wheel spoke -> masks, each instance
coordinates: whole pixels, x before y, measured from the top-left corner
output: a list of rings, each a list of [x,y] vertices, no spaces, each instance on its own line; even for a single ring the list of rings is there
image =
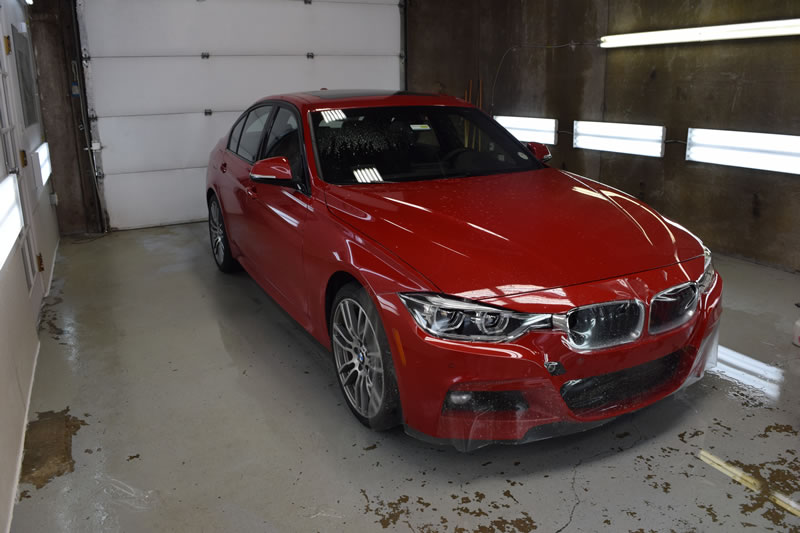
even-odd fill
[[[369,416],[369,405],[370,401],[369,388],[367,385],[365,376],[362,374],[359,375],[360,381],[360,395],[362,412],[367,416]]]
[[[361,413],[362,415],[366,416],[366,414],[363,410],[361,404],[361,386],[360,388],[361,375],[358,373],[352,385],[352,390],[353,402],[356,407]]]
[[[358,313],[357,324],[356,328],[358,337],[362,342],[365,340],[365,337],[369,323],[368,317],[367,316],[363,309],[359,307]]]
[[[375,405],[379,405],[381,398],[382,395],[378,393],[377,386],[376,388],[375,383],[373,383],[371,387],[369,389],[369,393],[370,401]]]
[[[350,349],[351,349],[350,346],[345,344],[340,337],[342,335],[340,334],[334,333],[333,340],[333,342],[343,350],[349,353]]]
[[[358,337],[354,328],[353,320],[352,311],[351,307],[348,301],[344,301],[342,306],[343,312],[343,317],[344,325],[347,329],[350,334],[350,338],[354,339]]]
[[[355,364],[351,363],[348,363],[341,366],[339,370],[340,377],[345,388],[346,387],[350,387],[354,381],[358,378],[358,370]]]
[[[348,350],[352,350],[353,344],[353,340],[340,326],[335,324],[333,327],[334,339],[339,341],[343,349]]]

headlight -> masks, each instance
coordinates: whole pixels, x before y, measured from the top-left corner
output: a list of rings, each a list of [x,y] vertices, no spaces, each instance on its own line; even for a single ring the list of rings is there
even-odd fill
[[[706,247],[704,247],[704,273],[697,282],[700,293],[704,293],[710,288],[714,278],[715,271],[710,250]]]
[[[405,305],[418,325],[426,332],[437,337],[455,340],[489,342],[504,342],[514,340],[530,329],[543,329],[552,327],[552,316],[548,314],[528,314],[516,312],[467,300],[431,293],[405,293],[399,295]]]

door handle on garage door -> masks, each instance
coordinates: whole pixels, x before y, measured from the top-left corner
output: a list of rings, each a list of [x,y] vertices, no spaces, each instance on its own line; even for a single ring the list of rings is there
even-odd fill
[[[249,198],[254,199],[258,198],[255,189],[250,187],[245,187],[245,192]]]
[[[220,166],[220,170],[222,173],[226,173],[227,171],[227,164],[223,162]]]

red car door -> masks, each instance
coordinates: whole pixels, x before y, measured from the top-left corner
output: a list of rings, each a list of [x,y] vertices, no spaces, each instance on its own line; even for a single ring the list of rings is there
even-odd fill
[[[250,262],[254,260],[255,253],[250,221],[253,209],[252,197],[255,192],[255,185],[250,178],[250,170],[256,159],[265,134],[273,106],[266,105],[253,108],[235,126],[220,170],[227,178],[221,200],[225,210],[226,223],[229,239],[236,245],[243,257],[237,258],[250,270]]]
[[[308,189],[299,115],[288,107],[281,106],[277,109],[260,159],[283,156],[291,163],[293,182],[257,183],[250,182],[252,211],[248,218],[249,231],[254,245],[252,247],[259,274],[264,276],[259,281],[273,286],[284,299],[282,303],[290,313],[299,318],[307,315],[306,293],[304,288],[303,241],[304,223],[311,208],[311,198],[307,193]]]

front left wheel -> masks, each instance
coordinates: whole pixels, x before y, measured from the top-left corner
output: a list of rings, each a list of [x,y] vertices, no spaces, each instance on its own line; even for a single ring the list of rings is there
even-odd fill
[[[399,394],[389,344],[377,310],[365,289],[355,282],[341,288],[334,299],[329,327],[338,382],[349,407],[358,420],[366,426],[378,431],[387,430],[401,423]]]
[[[228,273],[236,271],[239,265],[231,252],[222,213],[221,207],[216,196],[212,194],[208,201],[209,217],[209,231],[212,255],[219,269],[223,272]]]

